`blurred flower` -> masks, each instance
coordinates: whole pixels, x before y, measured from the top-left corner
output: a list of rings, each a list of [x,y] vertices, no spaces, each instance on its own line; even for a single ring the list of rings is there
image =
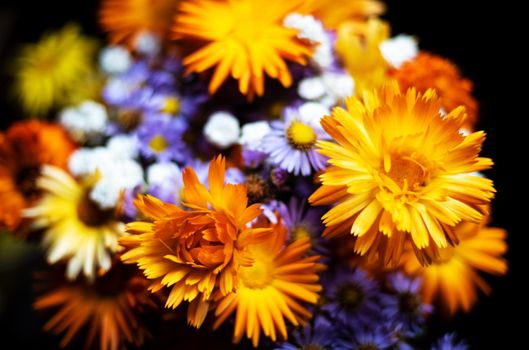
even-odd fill
[[[99,55],[99,63],[102,70],[106,73],[110,75],[126,73],[125,72],[129,69],[132,64],[132,57],[129,51],[125,47],[118,45],[112,45],[114,46],[109,46],[102,49]]]
[[[147,168],[148,193],[164,202],[180,205],[181,203],[181,192],[183,188],[183,182],[182,173],[179,167],[175,163],[169,162],[162,162],[158,163],[154,163]]]
[[[139,141],[141,154],[148,159],[153,159],[161,161],[170,161],[168,160],[184,161],[189,154],[187,147],[183,140],[183,134],[186,129],[186,123],[180,119],[172,118],[162,115],[151,115],[146,118],[136,131],[137,137]]]
[[[279,223],[272,226],[272,231],[264,241],[248,246],[248,253],[252,260],[251,264],[240,267],[238,274],[238,283],[232,293],[220,296],[215,312],[217,319],[214,324],[214,328],[220,326],[232,313],[236,312],[234,327],[233,339],[237,344],[245,334],[251,340],[254,347],[258,346],[261,331],[274,342],[278,337],[286,340],[288,336],[285,322],[285,317],[295,326],[302,324],[312,315],[300,302],[315,304],[318,300],[321,287],[318,283],[318,272],[323,269],[323,265],[317,264],[319,256],[305,257],[306,253],[310,250],[311,246],[308,238],[301,239],[285,246],[287,235],[286,229]]]
[[[452,314],[459,310],[469,311],[477,299],[477,288],[488,294],[491,290],[486,281],[477,273],[481,271],[496,275],[504,275],[507,271],[507,261],[500,256],[507,251],[506,233],[503,229],[486,227],[486,220],[480,224],[461,222],[455,229],[455,234],[460,240],[459,245],[454,247],[449,246],[439,251],[440,256],[428,267],[421,267],[409,251],[403,258],[405,271],[410,274],[421,276],[423,280],[422,292],[425,302],[430,303],[437,301],[448,311]]]
[[[464,125],[468,131],[472,131],[478,119],[477,111],[478,107],[478,103],[472,95],[473,85],[471,81],[463,78],[457,66],[446,59],[429,53],[421,52],[415,59],[404,63],[401,67],[396,70],[392,71],[392,76],[397,79],[403,92],[412,87],[423,93],[428,89],[435,89],[441,100],[441,107],[446,111],[450,111],[461,105],[465,106],[467,114],[467,119]]]
[[[378,19],[370,19],[364,27],[359,28],[356,23],[352,22],[345,23],[338,28],[335,48],[337,53],[342,60],[345,68],[353,77],[355,85],[355,92],[357,96],[362,96],[363,92],[383,86],[388,79],[389,64],[385,59],[380,49],[380,45],[388,39],[390,34],[390,29],[389,24],[382,20]]]
[[[397,340],[392,334],[392,332],[377,324],[370,326],[366,326],[354,327],[348,324],[349,332],[342,332],[337,341],[333,350],[363,350],[367,349],[372,350],[379,350],[392,349]]]
[[[51,108],[65,105],[71,102],[73,96],[79,98],[79,90],[86,89],[88,77],[94,74],[93,62],[92,62],[96,47],[93,41],[81,35],[79,27],[75,25],[69,25],[57,32],[45,35],[38,43],[26,45],[16,60],[14,89],[22,107],[27,113],[43,117]],[[84,100],[93,96],[83,96]]]
[[[67,262],[66,274],[68,279],[73,280],[82,272],[89,281],[94,281],[98,270],[107,271],[111,266],[111,253],[118,249],[117,238],[125,234],[123,224],[115,219],[114,210],[103,210],[89,198],[90,182],[78,183],[69,174],[58,168],[46,164],[42,170],[42,175],[37,181],[38,188],[43,192],[41,199],[32,207],[24,210],[24,216],[33,219],[33,229],[45,229],[43,244],[47,249],[47,259],[50,264],[54,264],[63,261]]]
[[[59,121],[76,141],[81,143],[92,140],[103,135],[107,127],[108,117],[106,109],[103,105],[93,101],[85,101],[76,107],[69,107],[62,110],[59,115]]]
[[[225,149],[233,145],[238,141],[240,133],[240,125],[238,119],[230,113],[222,111],[218,111],[210,115],[207,122],[204,126],[203,133],[207,140],[214,145],[221,149]]]
[[[48,289],[53,288],[38,296],[34,304],[34,308],[42,312],[55,309],[54,315],[44,324],[44,330],[58,335],[64,334],[60,344],[61,348],[68,345],[77,344],[74,339],[85,341],[84,345],[86,349],[95,346],[102,350],[116,350],[121,349],[128,344],[141,345],[148,334],[137,315],[149,307],[154,307],[153,302],[149,300],[147,291],[148,283],[143,277],[134,275],[128,268],[121,265],[117,265],[104,275],[98,278],[94,284],[87,284],[80,280],[73,282],[52,280],[39,282]],[[80,338],[83,330],[88,330],[88,336]]]
[[[437,343],[432,346],[431,350],[468,350],[469,348],[465,342],[463,341],[457,341],[456,339],[456,335],[453,333],[448,333],[450,334],[446,334],[437,341]]]
[[[293,0],[286,3],[280,0],[242,0],[238,1],[186,0],[181,3],[174,28],[175,38],[193,40],[204,45],[183,60],[188,72],[202,72],[214,67],[216,68],[209,85],[209,92],[214,94],[229,75],[239,81],[239,91],[251,98],[255,94],[261,97],[264,93],[265,74],[277,80],[287,88],[292,84],[292,78],[285,60],[291,61],[304,65],[312,53],[312,44],[296,38],[297,30],[282,26],[283,18],[303,5],[303,0]]]
[[[402,34],[386,40],[380,43],[379,47],[382,54],[385,60],[395,68],[401,67],[405,62],[409,62],[417,57],[419,50],[417,41],[414,37],[407,35]],[[458,106],[456,105],[454,108]]]
[[[145,33],[151,33],[162,38],[167,36],[178,4],[178,0],[104,0],[101,5],[99,16],[99,20],[103,29],[109,33],[111,43],[122,43],[134,47],[137,43],[138,38]]]
[[[316,315],[310,322],[301,329],[297,329],[292,332],[290,340],[288,342],[275,344],[275,350],[296,350],[300,349],[329,350],[334,349],[334,344],[336,341],[336,331],[337,325],[333,324],[327,319],[320,315]]]
[[[485,136],[483,131],[464,136],[458,131],[465,120],[464,108],[457,108],[441,119],[438,112],[442,103],[433,91],[429,90],[423,95],[412,89],[402,94],[397,83],[392,82],[379,91],[365,93],[363,99],[353,98],[346,101],[347,109],[337,108],[333,110],[333,115],[322,119],[322,126],[336,142],[319,141],[318,146],[322,154],[329,157],[331,166],[319,177],[323,184],[308,200],[314,205],[339,203],[321,217],[326,225],[325,236],[335,236],[350,233],[356,237],[355,252],[361,255],[377,256],[386,265],[396,265],[399,261],[404,243],[410,241],[421,264],[428,264],[438,248],[445,248],[449,244],[454,245],[458,242],[454,227],[461,221],[480,222],[487,211],[482,205],[490,201],[495,192],[492,181],[472,174],[492,166],[492,160],[478,156]]]
[[[211,162],[209,170],[209,191],[198,180],[193,168],[186,168],[183,173],[184,187],[182,191],[183,204],[190,210],[183,210],[174,205],[162,202],[152,196],[142,196],[137,198],[136,205],[141,214],[154,222],[139,221],[128,224],[127,230],[133,236],[123,238],[120,243],[127,248],[122,258],[123,262],[137,264],[147,278],[153,280],[150,289],[153,293],[167,286],[171,289],[165,307],[176,308],[184,301],[189,302],[188,313],[188,322],[195,327],[200,327],[206,317],[211,301],[212,293],[218,292],[222,295],[229,295],[238,285],[238,271],[241,266],[250,266],[253,260],[248,250],[248,246],[262,240],[265,234],[269,233],[269,229],[248,229],[247,224],[257,217],[261,211],[258,204],[247,207],[246,189],[244,185],[224,185],[225,159],[220,156]]]
[[[324,169],[326,165],[326,158],[316,152],[316,141],[329,138],[320,125],[320,119],[329,112],[325,106],[315,103],[306,103],[298,108],[288,107],[284,111],[284,116],[282,120],[270,122],[272,130],[263,138],[261,146],[264,152],[268,154],[271,162],[296,175],[301,175],[306,176],[311,174],[312,170],[318,171]]]
[[[6,227],[11,230],[16,230],[21,222],[23,209],[33,204],[39,198],[40,193],[36,185],[36,180],[40,173],[41,165],[48,164],[63,168],[67,168],[67,160],[76,147],[64,130],[58,125],[37,121],[28,121],[13,124],[7,131],[0,133],[0,227]]]
[[[385,12],[385,6],[383,2],[376,0],[336,0],[332,1],[324,0],[312,0],[309,4],[314,7],[314,15],[322,21],[327,28],[332,29],[336,29],[344,22],[352,20],[360,22],[363,22],[370,18],[379,16]]]

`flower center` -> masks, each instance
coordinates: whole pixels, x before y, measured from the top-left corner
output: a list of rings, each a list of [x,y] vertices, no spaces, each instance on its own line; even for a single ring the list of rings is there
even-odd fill
[[[89,191],[86,191],[81,199],[77,205],[77,213],[79,220],[87,226],[96,227],[101,226],[108,222],[114,215],[114,211],[111,209],[104,210],[99,207],[98,204],[91,200],[89,196]]]
[[[174,97],[167,97],[160,111],[167,114],[176,115],[180,112],[181,108],[180,100],[178,98]]]
[[[39,191],[36,185],[36,181],[40,173],[39,167],[30,167],[22,167],[16,175],[15,179],[17,187],[19,191],[25,198],[30,200],[35,198],[39,195]]]
[[[424,186],[428,177],[428,170],[419,162],[411,157],[399,156],[392,156],[383,162],[384,169],[386,173],[401,189],[405,190],[417,191]]]
[[[306,124],[299,121],[293,121],[288,128],[286,132],[286,136],[289,144],[296,148],[300,150],[307,150],[311,148],[315,144],[317,137],[315,132],[312,127]]]
[[[351,311],[357,309],[364,302],[365,296],[363,290],[360,286],[355,283],[351,283],[340,286],[337,293],[337,298],[340,305],[344,308]]]
[[[167,140],[161,135],[158,134],[151,138],[150,142],[149,143],[149,147],[156,153],[160,153],[166,150],[168,146]]]
[[[122,129],[126,132],[132,131],[138,126],[139,126],[142,121],[143,117],[140,111],[134,110],[126,110],[118,112],[117,118],[117,122]]]
[[[255,174],[251,174],[246,177],[247,194],[250,204],[263,202],[269,194],[269,187],[267,183],[260,175]]]
[[[295,226],[292,231],[292,236],[294,240],[297,240],[308,237],[311,238],[310,232],[309,231],[305,226],[299,225],[300,226]]]
[[[247,287],[253,289],[262,289],[269,285],[273,278],[273,271],[271,263],[266,259],[258,259],[256,258],[251,267],[240,267],[240,274],[243,284]]]
[[[421,301],[419,297],[412,293],[406,292],[399,295],[399,308],[403,313],[408,314],[414,314],[418,313],[418,311],[421,305]]]
[[[365,343],[367,344],[361,344],[353,350],[379,350],[379,347],[376,345],[369,343]]]
[[[308,344],[301,347],[300,350],[324,350],[326,349],[322,346],[318,344],[310,343],[312,344]]]

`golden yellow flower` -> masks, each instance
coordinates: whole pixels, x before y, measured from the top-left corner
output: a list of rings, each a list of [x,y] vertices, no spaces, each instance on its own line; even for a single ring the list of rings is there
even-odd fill
[[[337,30],[336,51],[343,62],[345,68],[353,77],[355,84],[355,92],[357,96],[362,96],[364,91],[369,90],[383,86],[388,81],[389,64],[384,58],[379,47],[381,43],[389,38],[390,34],[390,28],[388,23],[379,19],[370,19],[363,27],[354,22],[348,22],[341,25]]]
[[[363,99],[352,97],[346,101],[347,109],[335,108],[330,116],[322,118],[322,126],[336,142],[318,141],[319,152],[329,157],[331,166],[319,177],[323,184],[309,199],[312,204],[337,204],[322,217],[327,227],[323,235],[330,236],[350,233],[357,237],[354,250],[361,255],[378,253],[386,265],[398,264],[404,242],[410,241],[421,263],[428,263],[431,258],[431,250],[457,244],[458,240],[454,231],[457,224],[463,221],[479,223],[487,211],[482,205],[491,201],[495,191],[491,180],[471,174],[491,167],[492,160],[478,156],[486,134],[480,131],[464,136],[459,131],[466,118],[464,107],[455,108],[442,118],[439,114],[441,102],[432,89],[421,94],[412,89],[402,94],[397,83],[393,81],[379,91],[366,92]]]
[[[385,5],[381,2],[377,0],[335,0],[331,1],[327,0],[313,0],[309,2],[313,8],[313,14],[322,21],[325,26],[330,29],[336,29],[344,22],[352,20],[360,22],[363,22],[370,18],[379,16],[385,12]]]
[[[209,93],[214,93],[229,76],[239,81],[239,91],[250,98],[255,94],[261,96],[264,92],[265,75],[278,80],[283,86],[288,87],[292,84],[292,78],[285,60],[305,65],[312,52],[311,44],[297,38],[297,30],[282,25],[283,18],[303,7],[303,0],[284,1],[280,0],[186,0],[181,3],[174,28],[175,38],[195,41],[200,48],[184,58],[183,62],[188,72],[203,72],[211,68],[216,67],[209,85]]]
[[[33,229],[45,229],[43,241],[47,249],[47,259],[50,264],[54,264],[63,261],[67,262],[66,276],[73,281],[82,272],[89,281],[93,281],[97,273],[106,271],[110,268],[112,254],[118,250],[118,238],[125,234],[123,222],[115,220],[114,210],[103,210],[89,198],[90,186],[79,183],[63,170],[46,164],[43,168],[41,176],[37,181],[37,186],[44,193],[39,201],[32,207],[25,210],[24,215],[28,218],[33,220]]]
[[[273,232],[263,241],[257,244],[249,246],[248,250],[253,259],[252,266],[242,266],[239,271],[238,287],[230,294],[221,296],[215,311],[217,318],[214,324],[215,328],[219,327],[231,314],[236,313],[233,338],[237,344],[245,334],[247,338],[251,339],[254,346],[258,346],[261,331],[274,342],[277,338],[287,339],[286,319],[295,326],[302,325],[312,315],[300,302],[315,304],[318,300],[321,287],[318,283],[318,272],[322,271],[323,265],[317,263],[319,256],[307,256],[311,246],[309,237],[301,238],[286,246],[287,229],[280,224],[272,226]]]
[[[491,290],[486,281],[479,275],[480,271],[496,275],[504,275],[507,271],[507,261],[501,257],[507,250],[506,233],[503,229],[486,227],[486,220],[479,224],[465,222],[456,226],[456,233],[461,243],[457,246],[440,249],[439,256],[430,266],[424,267],[419,264],[411,252],[407,252],[403,257],[405,271],[410,274],[421,276],[423,281],[422,288],[422,294],[426,303],[439,302],[451,315],[460,309],[468,312],[476,301],[478,289],[488,294]]]
[[[95,42],[81,35],[79,27],[75,25],[68,25],[58,32],[47,34],[36,44],[25,45],[15,63],[15,93],[25,111],[39,116],[43,115],[52,108],[67,105],[71,100],[71,96],[77,96],[77,91],[84,88],[84,82],[94,74],[93,61],[96,48]]]
[[[139,34],[145,33],[154,34],[164,39],[168,35],[179,0],[104,0],[101,5],[99,16],[101,25],[105,31],[109,32],[111,43],[124,43],[133,46]]]
[[[190,302],[188,310],[188,322],[198,328],[203,322],[209,309],[212,293],[218,290],[221,295],[228,295],[238,284],[238,274],[239,266],[250,266],[253,260],[247,249],[248,245],[258,242],[271,231],[265,228],[248,228],[247,224],[261,213],[260,204],[254,204],[247,207],[248,199],[246,185],[224,185],[225,159],[218,156],[210,165],[208,181],[210,190],[200,183],[193,169],[188,167],[183,173],[184,187],[182,191],[183,205],[190,209],[185,210],[150,196],[140,196],[135,203],[141,214],[151,219],[153,222],[134,222],[126,226],[127,230],[133,236],[121,238],[120,243],[129,250],[121,257],[124,262],[137,264],[147,278],[153,280],[150,289],[155,292],[165,287],[171,288],[165,307],[176,308],[184,301]]]

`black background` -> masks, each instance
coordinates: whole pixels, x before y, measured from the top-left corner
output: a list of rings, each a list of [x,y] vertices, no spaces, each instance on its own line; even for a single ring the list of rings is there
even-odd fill
[[[481,121],[479,127],[487,131],[488,135],[483,154],[495,160],[495,168],[487,173],[495,182],[498,193],[493,203],[493,225],[507,228],[509,235],[509,258],[510,271],[506,277],[489,279],[494,290],[490,297],[481,296],[480,301],[470,314],[461,314],[451,320],[433,320],[430,332],[435,335],[452,330],[465,337],[474,349],[528,349],[525,330],[529,317],[526,300],[527,296],[520,283],[527,274],[526,231],[522,222],[527,216],[528,199],[524,182],[528,180],[523,170],[528,156],[521,122],[529,118],[527,90],[527,59],[520,52],[527,43],[527,39],[522,38],[524,21],[516,15],[520,13],[511,2],[455,0],[436,1],[420,0],[385,1],[388,5],[387,19],[391,22],[394,34],[403,33],[417,35],[421,48],[448,57],[460,66],[464,74],[475,82],[475,94],[480,103]],[[22,115],[9,96],[9,61],[21,43],[36,41],[44,31],[59,27],[72,20],[81,24],[85,33],[104,38],[98,27],[96,17],[98,0],[50,0],[46,1],[0,0],[0,126],[4,128]],[[34,266],[40,264],[34,258],[17,267],[20,271],[16,279],[0,281],[2,287],[8,286],[14,292],[8,313],[0,316],[0,348],[9,349],[6,343],[8,339],[17,344],[11,348],[40,349],[53,349],[55,342],[39,332],[39,321],[31,312],[30,274],[24,264]]]

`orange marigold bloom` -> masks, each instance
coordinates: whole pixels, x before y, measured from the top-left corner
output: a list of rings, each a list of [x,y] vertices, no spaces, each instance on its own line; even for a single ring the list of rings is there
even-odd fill
[[[282,22],[289,13],[302,11],[304,0],[186,0],[181,3],[174,28],[175,38],[196,41],[200,46],[196,51],[184,58],[183,62],[188,72],[203,72],[211,68],[216,67],[209,85],[209,93],[214,93],[229,76],[239,81],[239,92],[252,98],[255,93],[259,96],[264,95],[264,84],[266,75],[279,81],[283,86],[288,87],[292,84],[292,78],[285,60],[306,64],[306,59],[312,55],[312,44],[297,38],[297,30],[285,27]]]
[[[385,12],[385,5],[381,2],[377,0],[336,0],[332,1],[324,0],[311,0],[309,6],[313,6],[313,14],[322,21],[325,26],[330,29],[336,29],[344,22],[352,20],[355,21],[362,22],[369,18],[381,15]]]
[[[80,332],[86,330],[85,343],[85,348],[97,347],[102,350],[114,350],[123,349],[126,344],[141,345],[148,334],[138,318],[138,314],[155,305],[153,301],[149,299],[148,283],[143,276],[136,276],[132,270],[122,265],[117,265],[93,284],[87,284],[80,280],[74,282],[61,280],[60,284],[37,298],[34,304],[34,308],[41,311],[52,310],[56,311],[44,326],[44,330],[58,335],[64,334],[59,346],[64,347],[73,343],[75,338],[81,339]],[[58,283],[52,280],[48,282]]]
[[[278,338],[287,339],[287,330],[285,322],[285,318],[295,326],[303,325],[312,314],[302,304],[302,302],[316,304],[319,298],[318,292],[321,291],[318,274],[325,267],[318,263],[320,256],[307,256],[311,248],[310,237],[305,237],[297,240],[287,245],[287,229],[280,223],[272,226],[273,232],[263,241],[248,248],[253,258],[252,266],[242,266],[239,271],[238,285],[235,291],[227,295],[220,295],[215,312],[217,318],[213,328],[219,327],[232,313],[236,312],[233,339],[238,343],[245,334],[252,342],[254,346],[258,346],[261,331],[274,342]]]
[[[187,167],[183,173],[184,187],[182,191],[183,205],[190,209],[184,210],[174,205],[162,202],[152,196],[141,196],[135,201],[140,213],[150,218],[153,222],[133,222],[127,226],[127,231],[133,235],[119,239],[121,244],[129,250],[121,257],[125,263],[136,263],[143,271],[146,277],[153,280],[150,290],[155,292],[165,287],[170,287],[171,291],[166,302],[166,307],[175,308],[184,300],[190,303],[188,310],[188,322],[198,328],[204,320],[209,309],[212,293],[218,290],[221,295],[228,295],[238,284],[238,266],[250,266],[253,260],[247,249],[248,245],[258,242],[271,231],[266,228],[248,228],[247,224],[261,214],[260,203],[247,207],[248,199],[245,185],[224,185],[225,161],[224,157],[218,157],[210,163],[208,182],[210,190],[200,183],[193,169]]]
[[[99,14],[100,22],[104,30],[110,33],[110,41],[113,43],[124,43],[133,46],[139,34],[145,33],[149,33],[157,35],[162,38],[166,37],[169,31],[178,4],[178,0],[103,0]]]
[[[435,249],[457,244],[458,240],[455,234],[455,226],[462,221],[479,223],[488,211],[483,206],[493,198],[495,191],[491,180],[477,176],[473,172],[491,168],[492,160],[478,156],[486,134],[480,131],[464,136],[459,131],[466,118],[464,107],[456,108],[443,117],[438,114],[442,103],[433,90],[427,90],[423,95],[411,88],[403,94],[395,81],[378,91],[365,92],[363,99],[353,97],[346,100],[347,109],[335,108],[330,116],[324,117],[321,122],[323,127],[335,141],[318,141],[319,152],[328,157],[330,165],[320,177],[322,185],[308,200],[313,204],[322,205],[337,204],[321,218],[327,227],[323,235],[334,236],[350,233],[356,237],[355,252],[361,255],[377,256],[387,265],[396,265],[400,259],[404,243],[409,240],[422,264],[428,264]]]
[[[5,132],[0,134],[0,225],[12,230],[16,229],[20,224],[22,210],[30,206],[38,198],[39,192],[36,185],[36,180],[40,173],[40,167],[45,164],[49,164],[66,169],[69,157],[76,147],[63,128],[59,125],[33,120],[14,124]]]
[[[403,92],[409,88],[414,87],[420,92],[425,92],[427,89],[434,88],[441,99],[442,106],[445,111],[449,111],[461,105],[465,106],[467,113],[467,119],[464,126],[469,130],[473,130],[478,118],[478,103],[472,95],[473,87],[473,83],[469,80],[463,78],[457,66],[448,60],[442,57],[428,53],[422,52],[414,59],[406,62],[398,69],[392,71],[391,74],[399,83]]]
[[[491,290],[486,281],[479,275],[480,271],[496,275],[504,275],[507,271],[507,261],[501,256],[507,251],[506,232],[499,228],[486,227],[486,221],[479,224],[465,222],[456,226],[456,233],[461,242],[458,246],[441,249],[438,258],[428,267],[421,266],[409,250],[403,257],[404,269],[409,274],[421,276],[423,280],[422,287],[422,294],[426,304],[436,301],[452,314],[459,310],[469,311],[476,301],[478,289],[489,295]]]

